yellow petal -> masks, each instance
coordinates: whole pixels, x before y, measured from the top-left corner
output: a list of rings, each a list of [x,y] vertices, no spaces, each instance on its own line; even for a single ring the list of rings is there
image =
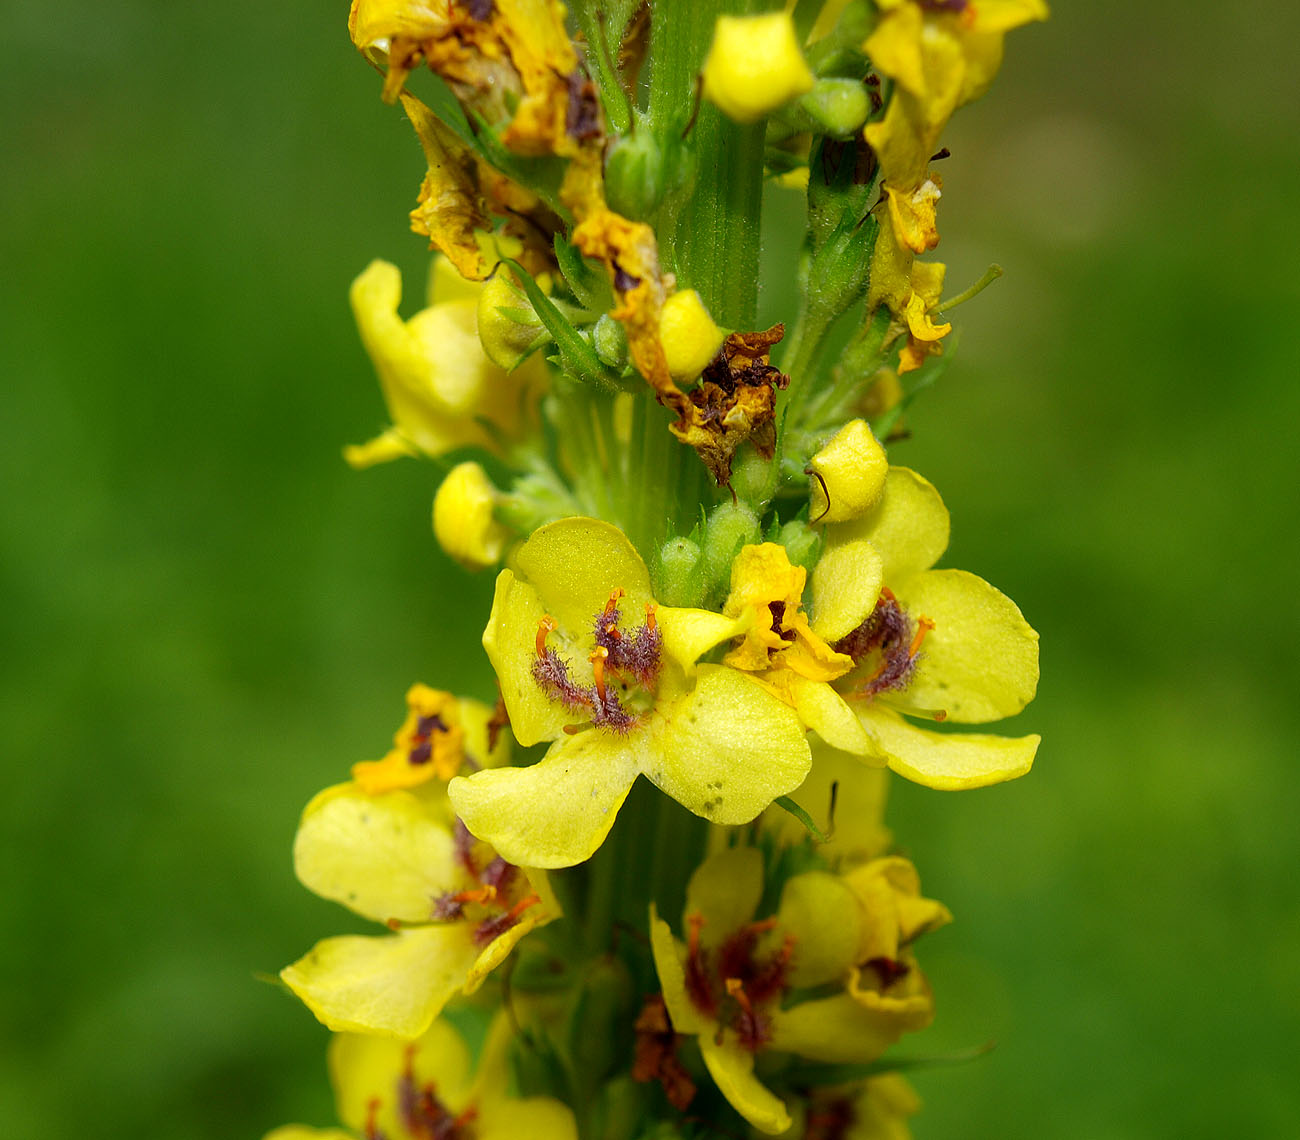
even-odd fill
[[[603,842],[638,773],[635,729],[625,737],[597,729],[558,741],[540,762],[529,767],[491,769],[453,780],[447,788],[454,809],[470,832],[491,844],[509,862],[530,867],[551,868],[571,866],[588,859]]]
[[[566,1105],[555,1099],[539,1096],[507,1099],[485,1099],[478,1103],[473,1135],[479,1140],[519,1140],[522,1136],[532,1140],[578,1140],[578,1132],[573,1111]]]
[[[560,909],[546,881],[544,873],[535,869],[528,869],[529,882],[540,884],[544,889],[536,892],[540,900],[524,911],[516,923],[499,934],[484,947],[468,972],[465,984],[465,993],[471,994],[475,993],[492,971],[506,959],[522,939],[533,930],[559,917]]]
[[[979,577],[961,570],[929,570],[908,579],[895,591],[914,621],[924,614],[936,623],[925,639],[918,667],[903,697],[910,707],[947,710],[949,720],[959,723],[985,723],[1017,714],[1034,697],[1038,680],[1038,635],[1028,624],[1014,602]]]
[[[743,632],[744,624],[742,620],[728,617],[715,612],[688,608],[659,607],[656,612],[658,624],[662,634],[663,653],[690,674],[699,657],[715,647]]]
[[[698,1010],[690,998],[685,983],[685,973],[682,961],[682,949],[673,936],[668,924],[658,917],[657,910],[652,902],[650,910],[650,933],[652,954],[668,1014],[674,1031],[679,1034],[696,1034],[713,1033],[717,1023]]]
[[[364,444],[346,446],[343,450],[344,459],[352,467],[358,470],[400,458],[419,456],[419,449],[398,430],[391,428]]]
[[[862,540],[869,541],[883,559],[883,580],[894,589],[911,576],[932,566],[947,548],[950,529],[949,515],[935,487],[916,472],[904,467],[893,466],[889,470],[880,504],[872,511],[858,520],[832,528],[831,541],[836,545]]]
[[[780,928],[796,938],[790,981],[794,987],[813,987],[843,979],[856,962],[863,919],[861,907],[853,891],[837,876],[821,870],[794,876],[788,880],[782,892],[778,914]]]
[[[856,419],[845,425],[810,459],[809,466],[817,477],[810,480],[811,500],[809,517],[813,522],[832,523],[848,521],[863,514],[879,501],[889,463],[883,449],[864,420]]]
[[[703,1059],[719,1090],[733,1107],[754,1127],[767,1134],[778,1135],[791,1127],[792,1121],[783,1102],[754,1076],[754,1054],[740,1046],[729,1033],[720,1044],[712,1035],[702,1034],[698,1040]]]
[[[533,679],[532,668],[536,655],[536,635],[546,610],[536,590],[530,585],[517,579],[510,570],[503,570],[497,578],[492,610],[481,641],[495,672],[510,719],[510,728],[519,743],[525,747],[557,737],[574,718],[560,703],[551,700]]]
[[[562,519],[538,528],[513,556],[517,573],[536,588],[547,611],[559,622],[560,629],[574,636],[589,635],[595,614],[603,609],[615,587],[627,594],[621,605],[624,613],[635,615],[653,598],[648,570],[632,543],[617,527],[601,520],[575,517]]]
[[[372,798],[350,783],[329,788],[316,796],[306,808],[294,842],[295,873],[303,884],[318,895],[342,903],[363,916],[379,921],[429,922],[433,898],[456,885],[459,879],[452,838],[446,827],[431,816],[427,808],[409,792],[396,791]]]
[[[850,865],[876,857],[892,845],[892,835],[883,822],[889,775],[882,758],[878,767],[869,767],[870,757],[862,759],[815,743],[812,750],[812,770],[793,797],[821,828],[830,829],[831,785],[837,785],[834,827],[828,842],[817,846],[818,851],[834,862]],[[765,813],[764,827],[775,830],[782,842],[789,844],[801,842],[809,835],[804,824],[777,806]]]
[[[763,893],[763,862],[761,852],[755,847],[736,847],[723,850],[711,856],[695,870],[688,883],[684,919],[697,912],[705,919],[701,932],[701,942],[707,947],[715,947],[753,919]]]
[[[912,781],[940,790],[956,790],[981,787],[1016,778],[1029,771],[1041,738],[1037,735],[1010,738],[987,734],[960,733],[942,734],[918,728],[891,711],[879,706],[864,705],[858,707],[858,714],[875,748],[885,759],[891,769]]]
[[[654,733],[648,731],[642,752],[644,773],[656,785],[694,813],[721,825],[748,823],[776,798],[799,786],[811,764],[803,730],[794,711],[739,672],[723,666],[701,666],[696,688],[665,711]]]
[[[854,711],[828,683],[812,681],[791,673],[787,688],[801,722],[831,747],[858,756],[867,754],[871,748],[870,738],[866,735]]]
[[[417,1089],[434,1080],[440,1100],[456,1108],[463,1106],[468,1091],[471,1061],[470,1053],[459,1033],[446,1021],[438,1020],[415,1041],[366,1034],[338,1033],[330,1041],[327,1056],[339,1120],[360,1135],[372,1113],[371,1101],[380,1101],[374,1122],[383,1134],[394,1137],[404,1135],[396,1089],[409,1061]]]
[[[848,994],[838,994],[832,997],[800,1003],[786,1010],[775,1010],[772,1015],[772,1048],[830,1064],[860,1064],[875,1060],[913,1025],[909,1017],[887,1010],[867,1007]]]
[[[834,643],[861,625],[870,615],[878,601],[884,573],[884,561],[877,549],[866,540],[838,541],[826,548],[812,573],[812,630],[827,642]]]
[[[306,956],[281,971],[280,977],[324,1025],[336,1032],[382,1033],[410,1039],[423,1034],[451,996],[460,990],[477,953],[465,924],[423,926],[381,937],[343,936],[320,941]]]
[[[802,57],[791,14],[782,11],[762,15],[737,17],[721,16],[717,22],[712,43],[703,67],[703,94],[736,122],[753,122],[813,88],[815,78]]]

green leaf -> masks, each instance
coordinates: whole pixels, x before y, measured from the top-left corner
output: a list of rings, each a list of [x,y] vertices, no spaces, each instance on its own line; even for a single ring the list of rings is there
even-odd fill
[[[788,796],[781,796],[774,800],[775,805],[780,807],[799,820],[818,842],[825,842],[829,841],[829,836],[820,829],[806,810]]]

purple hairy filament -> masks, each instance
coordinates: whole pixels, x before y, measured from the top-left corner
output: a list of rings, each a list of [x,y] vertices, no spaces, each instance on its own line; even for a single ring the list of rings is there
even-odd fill
[[[405,1068],[397,1083],[397,1100],[401,1121],[412,1140],[471,1140],[474,1135],[472,1123],[478,1114],[473,1106],[456,1115],[438,1098],[434,1082],[426,1082],[422,1087],[417,1083],[414,1073],[414,1056],[418,1047],[413,1045],[408,1047]]]
[[[527,892],[527,881],[521,879],[515,866],[496,854],[480,869],[474,854],[475,839],[458,819],[454,833],[457,861],[476,885],[459,891],[447,891],[434,898],[431,909],[431,919],[437,922],[467,921],[473,923],[475,944],[485,945],[515,925],[526,910],[540,902],[539,895]]]
[[[789,987],[789,971],[794,948],[794,937],[787,936],[778,950],[764,954],[756,953],[760,937],[776,927],[775,917],[749,924],[732,932],[713,953],[702,946],[700,934],[705,919],[697,913],[688,916],[688,946],[684,972],[687,992],[695,1006],[702,1012],[718,1020],[719,1030],[732,1029],[743,1047],[755,1053],[771,1040],[771,1020],[762,1007],[778,1001]]]
[[[888,691],[902,691],[910,682],[921,656],[920,650],[925,637],[935,626],[934,621],[923,616],[913,621],[889,589],[882,588],[880,597],[871,614],[855,629],[835,643],[834,650],[851,657],[858,665],[874,654],[878,657],[871,673],[856,685],[851,695],[860,698],[869,698]]]
[[[593,685],[582,685],[571,677],[569,664],[546,644],[547,636],[558,628],[555,620],[546,614],[539,623],[532,672],[534,680],[547,695],[571,711],[589,715],[591,725],[624,733],[638,723],[638,716],[624,707],[618,689],[626,696],[631,684],[652,695],[656,687],[661,666],[662,634],[657,625],[653,605],[646,605],[646,622],[632,633],[620,630],[621,614],[617,604],[624,591],[615,590],[604,608],[593,619],[594,647],[589,657],[593,672]],[[611,679],[620,680],[620,685],[610,684]]]

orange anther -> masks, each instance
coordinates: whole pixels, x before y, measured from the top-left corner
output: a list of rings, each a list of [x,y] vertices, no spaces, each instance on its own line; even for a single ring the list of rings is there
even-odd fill
[[[909,649],[909,656],[915,656],[928,633],[936,628],[936,622],[928,617],[922,616],[917,619],[917,629]]]
[[[558,628],[556,621],[548,614],[545,614],[539,623],[536,639],[536,654],[540,657],[546,654],[546,637]]]
[[[606,689],[604,673],[604,664],[609,655],[607,649],[601,646],[596,646],[589,659],[593,667],[595,685],[599,699],[603,704],[606,698]]]
[[[626,592],[622,589],[616,587],[611,593],[603,612],[604,618],[611,618],[617,606],[619,599],[623,597]]]
[[[759,934],[769,931],[777,925],[778,920],[775,915],[764,920],[752,923],[746,928],[750,931]]]
[[[646,604],[646,628],[651,631],[655,630],[657,626],[656,611],[657,605],[652,602]]]
[[[463,891],[453,896],[453,901],[461,903],[489,903],[495,899],[497,892],[496,886],[488,884],[479,888]]]
[[[616,640],[621,640],[622,635],[615,624],[611,622],[605,625],[604,632],[609,638]]]

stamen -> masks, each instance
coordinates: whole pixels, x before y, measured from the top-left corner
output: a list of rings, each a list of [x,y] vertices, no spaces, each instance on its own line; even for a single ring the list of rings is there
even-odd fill
[[[651,602],[646,604],[645,608],[646,614],[646,620],[645,625],[646,629],[653,632],[657,629],[657,624],[656,611],[657,607],[656,603]]]
[[[558,623],[547,613],[540,621],[536,638],[536,655],[543,658],[546,654],[546,637],[558,628]]]
[[[610,597],[605,606],[603,613],[604,618],[608,621],[614,617],[619,599],[625,596],[625,591],[621,588],[617,587],[611,591]]]
[[[686,921],[688,928],[688,952],[693,956],[697,955],[700,947],[701,931],[706,922],[702,913],[694,912],[686,917]]]
[[[540,902],[540,897],[534,893],[517,902],[509,911],[495,917],[487,919],[480,923],[473,934],[476,945],[483,946],[491,942],[518,923],[520,917],[526,910]]]
[[[917,629],[908,651],[910,657],[915,657],[928,633],[936,628],[936,622],[928,617],[922,616],[917,619]]]

